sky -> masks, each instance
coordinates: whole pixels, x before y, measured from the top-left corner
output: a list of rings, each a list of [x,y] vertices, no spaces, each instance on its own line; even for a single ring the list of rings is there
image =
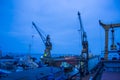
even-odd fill
[[[120,0],[0,0],[0,27],[1,25],[0,34],[0,48],[3,52],[24,53],[28,53],[29,51],[29,44],[31,44],[31,53],[43,53],[45,47],[39,35],[35,29],[32,25],[32,21],[34,21],[38,28],[39,27],[45,34],[49,34],[51,38],[51,40],[53,47],[51,53],[54,54],[80,54],[82,48],[80,35],[78,31],[80,28],[77,12],[79,11],[81,14],[82,23],[85,30],[87,34],[87,38],[89,43],[89,51],[93,54],[100,54],[104,49],[104,30],[99,24],[99,20],[106,24],[120,23]],[[118,28],[116,29],[115,30],[115,42],[120,42],[120,29]],[[111,36],[109,36],[109,42],[111,45]],[[34,35],[33,39],[32,35]]]

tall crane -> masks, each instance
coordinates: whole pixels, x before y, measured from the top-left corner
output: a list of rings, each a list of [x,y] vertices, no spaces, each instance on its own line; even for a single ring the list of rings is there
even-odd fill
[[[45,47],[44,53],[43,57],[50,58],[51,57],[51,53],[50,50],[52,50],[52,43],[50,41],[50,36],[48,34],[47,36],[42,34],[34,22],[32,22],[32,24],[35,28],[41,38],[43,43],[44,43]]]
[[[81,39],[82,49],[81,55],[84,56],[85,53],[86,56],[87,61],[89,59],[88,48],[88,44],[86,32],[85,32],[83,27],[82,24],[80,13],[78,11],[78,16],[80,24]]]
[[[108,57],[108,33],[110,28],[116,28],[120,27],[120,23],[114,24],[106,24],[102,23],[99,19],[99,24],[104,28],[105,32],[105,46],[104,59],[106,59],[107,61]],[[113,44],[111,45],[114,45],[114,41]],[[116,46],[111,46],[114,47]]]
[[[88,49],[88,45],[87,36],[85,31],[82,25],[81,16],[79,11],[78,13],[78,17],[80,25],[80,30],[79,30],[81,35],[81,39],[82,49],[81,54],[80,67],[80,73],[81,75],[80,76],[84,75],[88,73],[88,62],[89,58]],[[81,63],[83,60],[84,65],[81,65]]]

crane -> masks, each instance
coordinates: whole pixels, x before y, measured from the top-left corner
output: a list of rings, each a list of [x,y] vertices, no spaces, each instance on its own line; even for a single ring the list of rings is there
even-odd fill
[[[78,17],[80,25],[80,30],[79,30],[81,35],[81,39],[82,49],[81,54],[80,67],[80,75],[81,73],[80,78],[82,74],[83,75],[84,75],[88,73],[88,63],[89,57],[88,50],[88,46],[87,35],[82,25],[81,16],[79,10],[78,13]],[[81,64],[83,60],[84,65],[81,65]],[[84,67],[83,68],[83,66],[84,66]]]
[[[78,31],[81,31],[81,39],[82,49],[82,53],[81,51],[82,55],[86,54],[86,59],[88,60],[89,59],[88,48],[88,44],[86,32],[85,32],[83,27],[82,24],[80,13],[78,11],[78,16],[80,24],[80,30]]]
[[[48,36],[42,34],[34,22],[32,22],[32,24],[35,28],[41,38],[43,43],[44,43],[45,47],[43,58],[44,57],[50,58],[51,57],[51,53],[50,50],[52,50],[52,43],[50,41],[50,35],[46,35]]]
[[[103,23],[99,20],[99,23],[104,29],[105,30],[105,53],[104,53],[104,59],[106,59],[107,60],[108,59],[108,33],[110,28],[117,28],[120,27],[120,23],[117,23],[117,24],[105,24]],[[114,45],[114,42],[112,42],[112,45]],[[114,47],[114,46],[111,46],[111,47]],[[114,39],[114,38],[113,39]],[[113,40],[114,41],[114,40]]]

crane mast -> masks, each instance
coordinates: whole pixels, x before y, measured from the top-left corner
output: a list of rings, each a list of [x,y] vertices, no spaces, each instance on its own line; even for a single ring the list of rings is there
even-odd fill
[[[42,34],[34,22],[32,22],[32,24],[35,28],[41,38],[43,43],[44,43],[45,47],[44,53],[43,57],[50,58],[51,57],[51,53],[50,50],[52,50],[52,43],[50,41],[50,36],[48,34],[47,36],[43,35]]]

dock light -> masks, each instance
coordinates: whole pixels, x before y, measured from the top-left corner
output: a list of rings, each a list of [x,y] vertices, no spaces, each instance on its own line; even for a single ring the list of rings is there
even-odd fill
[[[43,56],[40,57],[43,58]]]

